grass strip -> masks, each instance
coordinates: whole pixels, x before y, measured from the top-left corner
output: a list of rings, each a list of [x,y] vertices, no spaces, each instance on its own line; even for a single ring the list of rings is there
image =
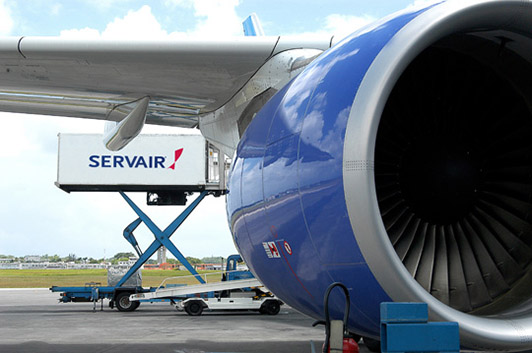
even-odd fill
[[[100,282],[103,287],[107,285],[107,269],[90,269],[82,270],[60,269],[24,270],[10,270],[0,270],[0,288],[48,288],[52,286],[83,286],[87,283],[92,282]],[[184,277],[179,279],[169,281],[169,283],[180,283],[193,284],[198,282],[190,275],[189,271],[169,270],[142,270],[143,287],[159,286],[165,278],[174,277]],[[212,271],[199,271],[200,275],[208,277],[209,282],[219,280],[219,274]]]

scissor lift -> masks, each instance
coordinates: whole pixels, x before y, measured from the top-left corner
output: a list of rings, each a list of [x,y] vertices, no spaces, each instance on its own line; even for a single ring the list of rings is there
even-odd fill
[[[59,145],[58,180],[56,185],[65,191],[118,191],[138,217],[124,229],[123,234],[126,240],[132,245],[139,257],[123,277],[114,285],[103,286],[99,283],[92,282],[80,287],[71,287],[53,286],[49,290],[60,293],[60,302],[93,302],[96,310],[96,302],[101,301],[103,311],[103,299],[108,299],[110,307],[116,306],[120,311],[133,311],[140,305],[139,301],[129,301],[130,294],[154,292],[157,288],[145,288],[140,285],[127,285],[127,281],[142,267],[159,248],[163,246],[174,255],[179,262],[193,275],[200,284],[204,283],[203,279],[172,242],[170,238],[187,218],[207,195],[219,196],[225,193],[225,178],[226,164],[217,149],[205,142],[201,136],[191,136],[160,137],[153,135],[142,135],[132,142],[131,156],[107,151],[101,145],[101,137],[96,135],[65,135],[59,134]],[[123,168],[125,163],[132,163],[143,158],[144,166],[151,165],[151,157],[145,157],[139,154],[145,151],[161,162],[165,151],[175,149],[175,140],[179,141],[179,147],[184,146],[173,155],[164,158],[175,160],[172,166],[163,166],[176,171],[176,161],[187,152],[193,155],[192,162],[188,165],[183,165],[180,174],[176,174],[174,181],[187,172],[195,175],[195,180],[203,178],[202,182],[189,183],[183,182],[177,185],[167,184],[167,179],[155,180],[151,177],[135,176],[126,176],[141,182],[124,182],[114,176],[108,170],[103,170],[101,175],[95,174],[99,171],[94,166],[99,158],[109,166],[113,165],[111,161],[120,161],[118,167]],[[126,195],[124,191],[147,191],[147,204],[152,205],[186,205],[186,196],[199,191],[199,195],[172,223],[162,230]],[[154,236],[154,240],[144,252],[140,248],[134,234],[135,229],[143,222]],[[87,160],[92,162],[84,174],[83,169]],[[173,149],[165,147],[165,141],[170,141]],[[187,158],[181,158],[180,163],[184,164]],[[213,293],[205,293],[200,295],[207,297]],[[140,173],[137,168],[130,173]],[[150,180],[150,184],[146,184],[143,180]],[[162,146],[163,152],[156,150]],[[174,299],[185,299],[189,296],[183,297]]]
[[[141,268],[161,246],[165,246],[176,258],[180,263],[184,265],[191,274],[195,276],[199,283],[204,283],[204,281],[191,264],[186,259],[173,243],[170,238],[184,221],[207,195],[217,193],[213,191],[203,191],[199,195],[163,232],[124,192],[120,192],[121,195],[139,217],[124,229],[124,236],[133,247],[139,256],[138,260],[119,281],[115,286],[98,286],[95,282],[82,287],[68,287],[54,286],[50,288],[52,292],[61,292],[60,301],[64,303],[71,302],[96,302],[103,299],[109,299],[111,308],[115,306],[121,311],[133,311],[139,306],[139,302],[129,302],[129,295],[137,293],[144,293],[153,291],[157,288],[144,288],[141,286],[125,286],[126,281]],[[155,239],[143,253],[139,247],[133,232],[143,222],[153,234]]]

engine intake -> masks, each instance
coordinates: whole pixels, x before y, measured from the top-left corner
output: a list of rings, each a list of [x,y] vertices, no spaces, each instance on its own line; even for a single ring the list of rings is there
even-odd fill
[[[532,259],[532,115],[523,94],[504,73],[498,73],[495,68],[519,59],[495,43],[491,43],[493,68],[474,58],[448,47],[432,46],[419,55],[404,72],[391,93],[380,121],[375,152],[375,181],[380,212],[390,240],[403,264],[421,286],[440,301],[460,311],[481,314],[499,314],[529,298],[530,294],[520,288],[532,289],[529,273]]]

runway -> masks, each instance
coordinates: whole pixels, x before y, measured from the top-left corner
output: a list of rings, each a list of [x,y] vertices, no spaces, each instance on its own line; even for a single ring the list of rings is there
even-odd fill
[[[270,316],[253,313],[225,313],[205,312],[202,316],[192,317],[183,312],[179,312],[167,303],[143,304],[135,312],[123,313],[109,308],[106,300],[103,311],[94,311],[92,303],[78,303],[58,304],[58,293],[52,293],[47,289],[0,289],[0,352],[74,352],[79,353],[92,352],[118,353],[127,352],[131,353],[152,351],[157,353],[252,352],[311,353],[310,341],[314,341],[319,353],[324,339],[323,327],[311,328],[314,320],[303,315],[285,305],[277,316]],[[361,347],[361,352],[368,352],[365,347]]]

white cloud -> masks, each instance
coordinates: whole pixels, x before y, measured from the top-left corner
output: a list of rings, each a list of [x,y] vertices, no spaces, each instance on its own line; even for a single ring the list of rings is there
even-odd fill
[[[76,29],[64,30],[60,32],[60,37],[81,38],[125,38],[148,39],[167,37],[168,33],[163,29],[151,11],[151,9],[148,5],[144,5],[137,11],[130,11],[122,18],[116,18],[106,26],[105,30],[101,32],[95,29],[87,27],[82,29]]]
[[[369,15],[355,16],[336,14],[332,14],[325,17],[324,21],[319,29],[311,32],[297,33],[290,34],[290,36],[306,38],[313,38],[334,35],[335,37],[335,43],[362,27],[375,21],[377,19]]]
[[[0,118],[2,122],[2,129],[0,129],[0,158],[9,157],[17,157],[27,151],[38,150],[38,145],[27,136],[27,127],[22,120],[9,118],[17,115],[13,114],[3,114]],[[17,145],[17,149],[13,147]]]
[[[336,43],[342,39],[363,27],[373,23],[377,23],[376,21],[386,20],[388,16],[381,19],[365,14],[359,16],[336,14],[332,14],[325,17],[325,19],[320,28],[312,32],[296,33],[292,34],[293,36],[311,38],[318,36],[334,35]],[[421,9],[434,4],[442,2],[442,0],[416,0],[401,11],[411,11],[414,9]],[[459,1],[457,0],[448,0],[451,1]],[[187,0],[179,0],[183,2]]]
[[[106,28],[102,31],[88,27],[80,29],[72,29],[60,31],[60,37],[79,38],[129,38],[142,39],[191,37],[206,37],[210,38],[217,37],[242,36],[241,18],[235,12],[240,0],[167,0],[165,3],[170,9],[178,6],[193,9],[197,24],[193,29],[181,32],[166,32],[152,12],[150,6],[146,5],[137,10],[131,10],[124,17],[118,18],[107,24]]]
[[[336,14],[332,14],[327,16],[326,15],[324,22],[321,27],[317,31],[294,34],[294,36],[310,38],[318,36],[330,35],[334,35],[336,43],[342,39],[363,27],[373,23],[377,24],[377,21],[386,20],[387,16],[381,19],[365,14],[359,16]],[[416,0],[401,11],[411,11],[414,9],[421,9],[434,4],[442,2],[442,0]]]
[[[243,32],[241,23],[242,19],[237,15],[235,10],[239,3],[239,0],[193,0],[193,5],[195,12],[195,17],[199,19],[195,29],[189,34],[197,36],[241,36]]]
[[[60,11],[62,8],[62,4],[58,3],[54,3],[50,8],[50,13],[53,15],[58,15]]]
[[[26,154],[41,153],[50,153],[54,155],[57,153],[57,133],[65,131],[84,133],[103,133],[103,122],[95,120],[66,118],[12,113],[0,113],[0,120],[2,123],[2,129],[0,129],[0,157],[19,157]]]
[[[100,33],[98,30],[87,27],[80,29],[61,30],[63,31],[60,32],[60,36],[66,38],[81,39],[96,38],[100,37]]]
[[[335,35],[338,40],[347,36],[364,26],[375,21],[377,19],[369,15],[357,16],[352,16],[336,14],[333,14],[326,17],[325,30],[330,33]]]
[[[179,6],[180,7],[193,7],[193,5],[194,5],[192,0],[165,0],[164,3],[165,6],[172,9]]]
[[[147,39],[164,37],[168,35],[166,31],[162,29],[160,24],[152,13],[150,6],[144,5],[137,11],[129,11],[124,18],[116,18],[113,22],[109,23],[103,32],[101,37],[110,38],[119,38],[124,37],[124,35],[131,37],[142,39]]]
[[[92,0],[86,0],[86,2],[93,6],[97,7],[100,11],[105,11],[109,10],[112,6],[119,5],[123,5],[126,3],[131,2],[131,0],[100,0],[96,1]]]
[[[10,34],[14,24],[9,7],[5,4],[5,0],[0,0],[0,35],[8,35]]]

